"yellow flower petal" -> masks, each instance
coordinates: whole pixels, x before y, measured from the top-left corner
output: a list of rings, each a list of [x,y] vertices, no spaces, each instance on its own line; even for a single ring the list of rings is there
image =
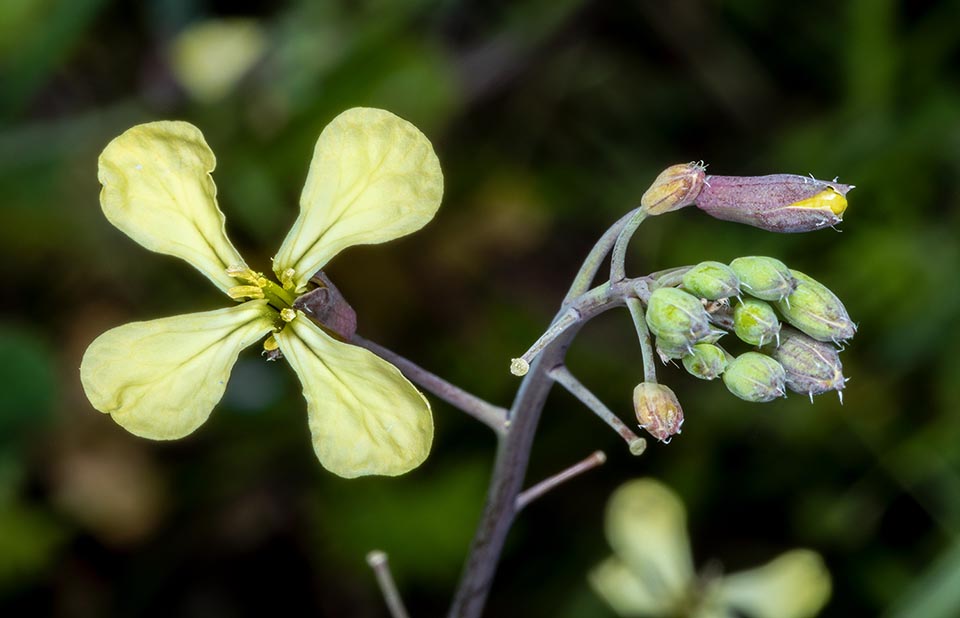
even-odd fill
[[[817,615],[829,599],[831,588],[830,574],[819,555],[811,550],[793,550],[782,555],[763,566],[724,577],[719,584],[718,600],[728,607],[755,618],[809,618]]]
[[[300,203],[300,213],[274,260],[274,270],[279,276],[287,269],[294,269],[294,285],[301,291],[311,276],[343,249],[352,245],[382,243],[416,231],[432,219],[439,206],[443,190],[443,179],[438,160],[428,139],[412,124],[384,110],[355,107],[340,114],[325,128],[317,142]]]
[[[189,434],[203,423],[222,396],[232,369],[240,350],[256,341],[272,329],[276,312],[269,308],[265,300],[247,302],[225,309],[128,324],[109,330],[92,342],[83,356],[80,371],[83,388],[92,405],[99,411],[110,414],[116,422],[135,435],[158,440],[179,438]]]
[[[346,478],[375,474],[393,476],[405,473],[421,464],[429,454],[434,432],[432,415],[427,400],[393,365],[362,348],[336,341],[301,313],[275,336],[282,351],[300,378],[308,405],[309,424],[315,451],[322,465],[331,472]]]
[[[99,180],[103,186],[100,196],[101,206],[108,220],[138,243],[150,250],[184,259],[199,270],[225,292],[237,282],[225,273],[226,268],[245,263],[224,232],[225,219],[216,202],[216,188],[210,174],[215,166],[215,157],[198,129],[187,122],[164,121],[137,125],[111,141],[99,158]]]
[[[651,479],[640,479],[626,483],[615,492],[607,505],[606,534],[615,554],[641,583],[646,592],[670,608],[682,603],[695,577],[686,526],[686,514],[682,503],[668,487]]]
[[[627,617],[640,616],[667,616],[672,614],[675,608],[672,604],[672,599],[666,598],[651,589],[647,582],[633,573],[623,561],[612,556],[594,568],[588,575],[589,582],[598,595],[602,597],[618,615]]]

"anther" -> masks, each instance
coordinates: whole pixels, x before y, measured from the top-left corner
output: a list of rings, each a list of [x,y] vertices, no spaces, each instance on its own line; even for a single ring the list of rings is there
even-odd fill
[[[295,319],[297,315],[296,311],[288,307],[281,310],[280,315],[281,319],[286,322],[291,322]]]
[[[231,287],[226,291],[229,297],[236,300],[249,299],[264,299],[264,294],[262,290],[259,286],[245,285]]]
[[[292,268],[286,268],[280,275],[280,282],[282,286],[286,289],[291,289],[294,287],[293,280],[296,274],[295,270]]]
[[[263,342],[263,348],[265,352],[271,352],[275,350],[279,347],[278,343],[276,339],[272,334]]]

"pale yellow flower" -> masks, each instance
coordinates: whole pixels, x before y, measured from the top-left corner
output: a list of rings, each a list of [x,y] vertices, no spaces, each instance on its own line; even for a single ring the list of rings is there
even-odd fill
[[[830,596],[831,577],[819,555],[810,550],[796,549],[783,554],[761,567],[728,575],[699,578],[695,572],[686,527],[686,513],[682,502],[668,487],[652,479],[639,479],[624,484],[612,496],[607,506],[606,533],[614,554],[592,570],[589,577],[592,588],[622,617],[655,617],[728,618],[732,616],[746,616],[752,618],[809,618],[818,614]]]
[[[82,385],[92,405],[138,436],[160,440],[180,438],[193,432],[205,421],[222,396],[239,351],[272,332],[264,347],[278,347],[301,379],[315,451],[322,465],[339,476],[398,475],[413,469],[425,460],[433,439],[433,420],[428,402],[393,365],[362,348],[344,342],[291,307],[296,296],[307,290],[311,277],[343,249],[355,245],[380,243],[414,232],[431,220],[439,206],[444,185],[439,163],[428,139],[411,124],[384,110],[357,108],[342,113],[325,128],[317,143],[301,199],[298,217],[272,262],[277,283],[250,269],[226,236],[212,177],[216,159],[197,128],[186,122],[156,122],[135,126],[112,141],[98,159],[102,209],[109,221],[147,249],[185,259],[239,304],[224,309],[123,325],[101,335],[86,350],[80,368]]]

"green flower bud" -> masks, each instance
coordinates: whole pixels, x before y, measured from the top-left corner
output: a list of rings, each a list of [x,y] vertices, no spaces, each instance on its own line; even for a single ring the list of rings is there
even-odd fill
[[[763,354],[755,352],[748,352],[736,358],[728,364],[723,376],[724,383],[730,392],[741,399],[752,402],[766,402],[785,395],[785,370],[776,360]]]
[[[654,437],[667,444],[674,434],[680,434],[683,421],[683,412],[677,397],[669,387],[657,383],[643,382],[636,387],[633,394],[633,402],[639,425]]]
[[[756,346],[762,346],[775,340],[779,341],[779,336],[781,325],[773,308],[767,303],[761,300],[747,299],[736,305],[733,312],[734,324],[734,329],[737,336],[746,343]]]
[[[812,278],[796,270],[790,272],[798,282],[797,288],[793,293],[776,303],[778,309],[785,320],[792,325],[816,340],[838,342],[851,338],[856,333],[856,327],[850,318],[842,302],[826,287]]]
[[[728,363],[726,352],[715,344],[701,343],[693,346],[692,351],[682,357],[683,366],[693,376],[706,380],[712,380],[720,376],[724,371]]]
[[[794,329],[786,328],[782,331],[780,346],[771,354],[783,367],[786,373],[785,383],[791,391],[810,395],[811,403],[814,396],[830,390],[842,391],[845,383],[838,351],[831,344],[818,341]]]
[[[648,215],[658,215],[687,206],[692,205],[704,186],[705,168],[703,163],[692,162],[670,166],[662,171],[647,190],[641,197],[641,206]]]
[[[736,259],[729,265],[739,279],[743,290],[750,295],[762,300],[777,301],[789,295],[796,289],[797,281],[792,275],[790,269],[781,261],[773,258],[761,256],[750,256]]]
[[[685,289],[694,295],[709,300],[716,300],[740,295],[739,280],[733,270],[728,266],[719,262],[707,261],[696,265],[684,274],[682,278],[682,284]]]
[[[669,345],[686,348],[694,344],[711,333],[709,316],[699,299],[679,289],[670,287],[663,287],[655,290],[650,297],[646,313],[646,320],[651,332],[659,338],[663,338]]]
[[[784,233],[807,232],[838,224],[847,206],[846,194],[854,187],[850,185],[823,181],[804,176],[784,174],[753,177],[725,176],[706,176],[705,186],[696,198],[696,206],[715,218],[747,224],[770,231]]]

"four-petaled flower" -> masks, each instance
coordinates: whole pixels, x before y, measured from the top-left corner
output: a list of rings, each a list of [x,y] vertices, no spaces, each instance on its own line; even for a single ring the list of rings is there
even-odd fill
[[[319,326],[294,305],[295,298],[326,278],[310,280],[339,252],[352,245],[381,243],[414,232],[431,220],[442,201],[443,181],[439,163],[428,139],[411,124],[384,110],[357,108],[342,113],[325,128],[317,143],[301,199],[299,216],[272,262],[277,283],[250,269],[226,236],[212,177],[216,159],[197,128],[185,122],[154,122],[133,127],[112,141],[99,158],[100,201],[107,220],[147,249],[185,259],[239,304],[223,309],[122,325],[101,335],[86,349],[80,369],[83,388],[92,405],[138,436],[159,440],[180,438],[200,427],[220,400],[239,351],[272,332],[263,347],[268,350],[280,349],[302,381],[315,452],[323,466],[340,476],[399,475],[419,465],[428,455],[433,436],[433,420],[428,402],[393,365],[362,348],[344,342],[345,335],[331,324]]]
[[[722,576],[717,573],[696,577],[686,529],[686,513],[682,502],[668,487],[652,479],[638,479],[622,485],[612,496],[607,507],[606,534],[615,554],[593,569],[589,576],[592,587],[621,617],[686,616],[690,618],[728,618],[734,616],[748,616],[752,618],[809,618],[819,613],[829,597],[831,586],[829,573],[819,555],[809,550],[797,549],[787,552],[758,568]]]

